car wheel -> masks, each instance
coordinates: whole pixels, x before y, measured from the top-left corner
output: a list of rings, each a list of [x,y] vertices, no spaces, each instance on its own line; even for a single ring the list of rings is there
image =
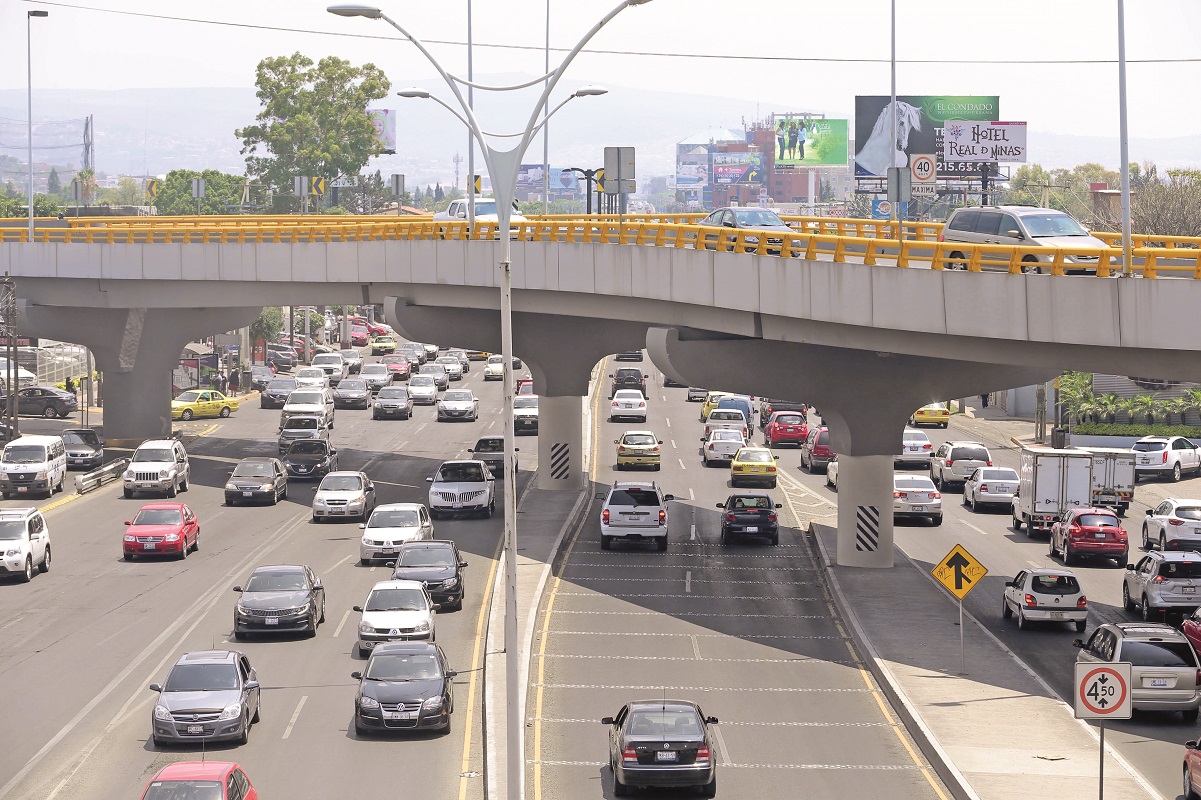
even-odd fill
[[[724,546],[729,545],[730,541],[730,537],[728,531],[723,527],[720,533],[720,539],[719,537],[720,544]]]
[[[621,462],[617,462],[615,465],[615,471],[624,471],[625,465]]]
[[[1073,551],[1069,541],[1065,540],[1063,547],[1063,563],[1068,566],[1073,565],[1077,562],[1077,557]]]
[[[937,527],[942,525],[943,517],[942,515],[931,516],[931,521],[933,526]]]
[[[245,641],[248,637],[248,633],[241,631],[235,629],[233,632],[233,636],[236,641]]]
[[[973,514],[977,513],[977,501],[974,495],[970,498],[969,509]]]
[[[123,556],[124,560],[131,563],[134,559],[134,555],[130,553],[124,553]]]
[[[1182,472],[1180,464],[1176,463],[1173,467],[1171,477],[1172,482],[1179,482],[1182,476]]]
[[[177,560],[186,560],[189,550],[185,539],[181,546],[181,549]]]
[[[1020,532],[1023,527],[1023,522],[1016,516],[1012,516],[1012,527],[1014,531]]]
[[[231,415],[231,410],[229,406],[225,406],[221,408],[219,415],[222,418],[227,418]]]
[[[1128,587],[1124,581],[1122,590],[1123,602],[1123,608],[1128,611],[1134,610],[1135,606],[1131,599]]]
[[[828,488],[833,486],[830,476],[828,469],[825,478],[825,484]]]
[[[356,721],[354,724],[354,729],[357,736],[363,738],[367,737],[369,733],[368,729],[362,726]]]
[[[360,565],[366,567],[371,565],[371,559],[365,558],[360,558]]]
[[[1008,603],[1003,598],[1002,609],[1002,615],[1003,619],[1010,619],[1013,613]]]
[[[776,489],[777,487],[777,480],[773,479],[771,483],[767,487],[771,489]],[[835,487],[835,491],[837,489],[836,485]]]
[[[33,564],[31,556],[27,556],[23,572],[19,575],[19,582],[26,583],[32,579],[33,573]]]
[[[1150,603],[1149,598],[1144,594],[1141,599],[1140,606],[1140,611],[1142,619],[1149,622],[1154,620],[1156,610]]]
[[[1151,549],[1148,526],[1145,523],[1142,527],[1142,549],[1146,551]]]
[[[193,417],[193,412],[189,409],[185,409],[181,414],[181,419],[184,421],[190,421]]]
[[[1166,551],[1166,534],[1161,533],[1158,544],[1159,549],[1162,553]]]
[[[618,797],[631,795],[631,787],[623,783],[617,778],[616,773],[614,773],[613,784],[613,794]]]
[[[700,794],[705,797],[711,798],[716,797],[717,791],[717,779],[715,774],[713,780],[709,783],[699,787]]]
[[[778,532],[773,534],[771,538],[771,542],[772,546],[779,546],[779,536]]]
[[[245,745],[248,743],[249,737],[250,724],[249,715],[247,715],[242,729],[235,741],[238,745]]]
[[[1021,630],[1026,630],[1029,626],[1029,621],[1025,618],[1023,610],[1019,607],[1017,614],[1017,627]]]
[[[611,550],[612,542],[612,537],[602,534],[600,543],[601,549],[606,551]]]
[[[167,497],[172,498],[176,497],[178,492],[178,488],[174,480],[169,487],[167,491]]]
[[[56,410],[52,407],[48,406],[43,410],[42,417],[50,419],[54,418],[59,415]]]
[[[38,566],[39,573],[47,573],[50,569],[52,557],[51,548],[47,545],[42,562]]]
[[[1041,269],[1033,256],[1028,256],[1022,260],[1021,270],[1023,274],[1041,274]]]
[[[1087,620],[1079,620],[1074,622],[1076,633],[1082,633],[1086,630]]]
[[[668,540],[666,536],[659,538],[656,542],[656,548],[658,552],[666,552],[668,548]]]
[[[1048,558],[1055,558],[1057,555],[1057,549],[1055,545],[1055,538],[1053,532],[1048,539]]]

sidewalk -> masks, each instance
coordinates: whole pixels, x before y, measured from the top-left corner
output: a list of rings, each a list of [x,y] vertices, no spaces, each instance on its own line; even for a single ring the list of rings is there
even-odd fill
[[[1025,797],[1083,798],[1097,795],[1099,748],[1095,730],[1074,718],[1072,709],[969,614],[965,614],[966,675],[960,675],[958,608],[955,600],[897,549],[893,570],[835,567],[830,554],[836,551],[837,529],[814,523],[810,529],[818,543],[836,601],[850,623],[853,636],[876,677],[928,759],[959,800],[1008,800]],[[1161,796],[1108,747],[1105,769],[1105,796],[1114,800],[1144,800]],[[900,597],[913,612],[898,614]]]
[[[999,406],[991,405],[987,408],[978,408],[978,398],[975,398],[975,406],[970,401],[962,414],[952,415],[952,422],[972,432],[973,436],[984,443],[1007,449],[1016,449],[1015,439],[1033,439],[1035,426],[1033,420],[1011,418]]]

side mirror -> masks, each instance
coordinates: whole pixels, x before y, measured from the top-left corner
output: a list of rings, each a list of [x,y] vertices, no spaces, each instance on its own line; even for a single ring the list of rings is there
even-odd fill
[[[675,500],[675,496],[672,494],[666,494],[662,497],[664,497],[664,501],[671,501]]]
[[[361,680],[363,676],[361,671],[356,671],[351,673],[351,677],[357,680]]]
[[[1144,512],[1146,516],[1151,516],[1154,514],[1153,513],[1152,509],[1148,509]]]
[[[615,723],[613,717],[605,716],[600,721],[601,724],[612,725]]]
[[[1057,515],[1053,515],[1051,520],[1055,523],[1059,523],[1063,521],[1061,516]]]
[[[663,440],[657,440],[657,444],[661,445],[664,443]]]
[[[319,487],[315,486],[316,487],[312,487],[312,492],[315,493],[318,491]]]
[[[1078,639],[1074,639],[1072,643],[1074,647],[1079,648],[1084,648],[1085,644],[1082,639],[1076,638]]]
[[[361,606],[356,605],[351,607],[353,611],[362,613],[363,610]]]
[[[711,716],[705,719],[706,724],[718,724],[719,720],[717,717]]]
[[[151,683],[148,688],[152,691],[157,692],[161,692],[162,688],[160,684],[156,683]]]
[[[614,440],[615,445],[616,444],[620,443],[619,440]]]
[[[244,591],[243,587],[239,586],[235,586],[231,589],[236,592],[241,593]]]
[[[127,519],[125,522],[124,520],[124,525],[129,526],[133,523]]]
[[[396,565],[396,561],[386,561],[384,565],[385,566],[389,568],[393,568],[394,569]]]
[[[614,374],[610,373],[608,376],[608,377],[613,378],[614,376]]]
[[[1126,564],[1125,569],[1129,571],[1133,571],[1135,569],[1135,565],[1130,563]]]
[[[1194,750],[1198,749],[1198,742],[1195,740],[1190,740],[1185,743],[1186,749],[1190,750]]]
[[[99,440],[99,446],[102,447],[106,446],[107,444],[106,440]]]
[[[256,680],[250,680],[245,683],[244,688],[247,691],[259,689],[261,684]]]
[[[778,503],[777,502],[774,506],[774,508],[778,509],[782,508],[782,504]]]
[[[1024,240],[1024,235],[1018,230],[1011,229],[1006,231],[1004,235],[1013,238],[1020,240]]]
[[[725,508],[725,504],[721,503],[718,503],[714,505],[716,508],[723,509]]]
[[[431,604],[431,609],[435,611],[439,611],[442,607],[442,605],[440,604]]]
[[[1007,588],[1014,588],[1015,585],[1013,581],[1006,581],[1003,585]]]
[[[458,568],[464,569],[468,567],[469,566],[469,562],[464,561],[460,561],[458,566],[460,567]]]
[[[444,677],[451,678],[455,677],[460,673],[455,670],[447,670]]]
[[[599,492],[594,495],[594,499],[602,500],[606,498],[606,493],[603,492]]]
[[[366,489],[366,492],[370,493],[375,491],[375,487],[373,485],[369,485]]]
[[[778,461],[779,460],[779,456],[778,455],[774,455],[773,458]]]
[[[520,448],[514,447],[514,452],[520,452]]]
[[[473,453],[475,452],[474,448],[468,448],[466,452]]]
[[[427,477],[426,480],[427,483],[432,483],[434,479],[432,478],[434,477]]]
[[[359,523],[358,526],[359,529],[365,529],[366,527],[366,523]]]

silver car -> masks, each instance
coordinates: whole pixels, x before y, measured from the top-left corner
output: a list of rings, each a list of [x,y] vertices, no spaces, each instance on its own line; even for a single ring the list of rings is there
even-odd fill
[[[1151,621],[1157,619],[1161,613],[1169,611],[1189,612],[1201,606],[1201,553],[1190,551],[1153,551],[1145,554],[1137,563],[1127,565],[1123,583],[1123,604],[1128,611],[1138,608],[1144,620]]]
[[[686,402],[703,402],[706,398],[708,394],[708,390],[704,388],[691,386],[687,388],[686,397]]]
[[[395,417],[407,420],[412,417],[414,408],[414,401],[408,388],[403,386],[385,386],[378,392],[372,405],[372,419],[376,420],[384,418]]]
[[[419,503],[393,503],[378,506],[373,512],[367,522],[359,525],[363,532],[360,543],[360,563],[366,567],[375,559],[395,559],[400,547],[404,542],[430,539],[433,535],[433,525],[425,506]]]
[[[935,526],[941,525],[943,517],[941,495],[934,483],[926,476],[900,473],[894,473],[893,480],[894,487],[893,512],[894,519],[911,518],[929,519]]]
[[[1094,272],[1100,256],[1091,252],[1107,248],[1106,243],[1092,235],[1070,215],[1054,209],[1025,206],[989,206],[960,208],[953,211],[942,231],[942,241],[1029,247],[1063,248],[1069,252],[1064,258],[1065,272]],[[1055,259],[1054,251],[1044,255],[1032,253],[1022,256],[1022,273],[1048,272],[1046,265]],[[981,254],[980,267],[986,270],[1009,271],[1010,254],[1006,252]],[[967,269],[967,252],[951,251],[947,257],[953,259],[947,266],[954,269]]]
[[[973,512],[977,511],[977,507],[983,505],[1002,505],[1008,508],[1012,505],[1013,497],[1019,486],[1019,477],[1016,471],[1008,468],[982,467],[976,469],[965,482],[963,493],[963,504],[969,506]]]
[[[360,370],[359,377],[364,380],[371,391],[376,392],[393,381],[392,374],[387,365],[380,363],[363,364]]]
[[[464,373],[461,361],[456,356],[447,355],[445,356],[440,356],[434,363],[443,365],[448,375],[448,380],[453,381],[458,381],[462,380]]]
[[[701,452],[703,464],[707,467],[713,462],[726,463],[732,461],[735,454],[748,444],[740,431],[731,429],[715,429],[706,437],[701,437]]]
[[[464,375],[470,373],[470,360],[465,350],[461,349],[451,349],[447,351],[446,355],[456,357],[459,361]]]
[[[448,388],[450,378],[445,364],[440,364],[435,362],[425,364],[420,366],[418,374],[430,376],[434,381],[437,389],[444,390]]]
[[[431,517],[449,516],[457,514],[479,514],[486,518],[492,516],[495,510],[495,479],[488,465],[480,459],[445,461],[434,476],[426,478],[430,484],[428,505]]]
[[[451,390],[444,393],[437,403],[437,421],[463,420],[473,422],[478,419],[478,400],[470,390]]]
[[[934,450],[933,446],[925,432],[910,429],[906,429],[903,433],[901,452],[894,456],[894,465],[919,464],[924,468],[928,468],[930,457]]]
[[[257,674],[244,654],[236,651],[212,650],[184,654],[173,666],[164,684],[151,683],[149,688],[158,694],[152,713],[152,739],[155,745],[191,742],[235,741],[239,744],[246,744],[251,725],[260,719],[260,687]]]
[[[314,498],[312,504],[312,520],[316,522],[326,519],[347,519],[354,517],[365,521],[376,504],[375,487],[365,473],[349,471],[329,472],[314,490]]]
[[[1080,649],[1076,659],[1077,663],[1114,663],[1127,662],[1131,664],[1131,695],[1133,709],[1140,710],[1181,711],[1186,723],[1193,724],[1197,722],[1201,705],[1201,692],[1198,687],[1199,664],[1193,647],[1183,634],[1167,625],[1154,623],[1106,623],[1097,628],[1087,642],[1077,639],[1073,644]]]
[[[438,388],[432,375],[415,375],[410,380],[408,385],[409,393],[414,403],[426,405],[435,405],[438,395]]]
[[[979,467],[992,467],[992,458],[986,446],[980,443],[968,441],[954,441],[942,444],[930,459],[931,477],[941,492],[948,484],[958,483],[962,485]]]

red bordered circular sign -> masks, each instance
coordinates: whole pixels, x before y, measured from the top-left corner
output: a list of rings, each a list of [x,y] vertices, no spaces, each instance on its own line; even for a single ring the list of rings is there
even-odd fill
[[[1101,715],[1113,713],[1126,702],[1129,687],[1121,674],[1113,668],[1101,666],[1086,673],[1077,690],[1081,701],[1090,713]]]

